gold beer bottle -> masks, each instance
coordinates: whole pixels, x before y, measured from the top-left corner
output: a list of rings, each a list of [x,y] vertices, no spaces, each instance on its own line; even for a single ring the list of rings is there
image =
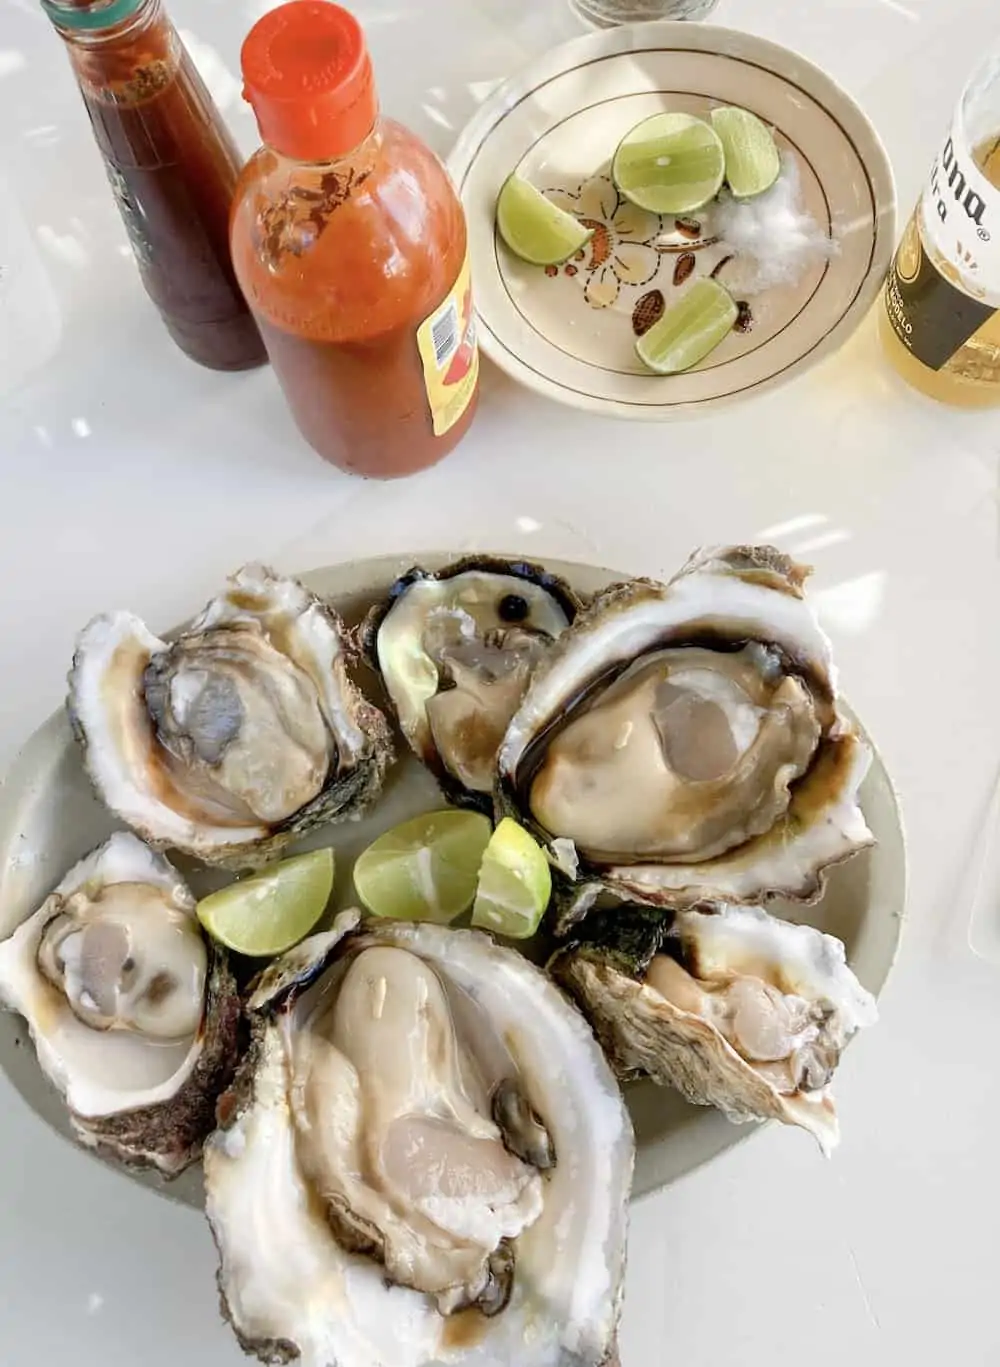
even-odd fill
[[[878,318],[879,331],[888,359],[908,383],[937,400],[957,406],[976,407],[1000,404],[1000,52],[996,52],[975,72],[960,101],[953,125],[933,166],[923,194],[904,233],[888,275]]]

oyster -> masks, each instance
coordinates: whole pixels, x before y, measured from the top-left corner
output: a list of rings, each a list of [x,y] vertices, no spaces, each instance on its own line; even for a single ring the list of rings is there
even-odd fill
[[[240,1012],[238,993],[224,955],[203,938],[195,914],[195,900],[169,862],[129,833],[118,833],[72,868],[43,905],[0,945],[0,1002],[26,1018],[42,1070],[63,1095],[77,1136],[85,1144],[134,1165],[155,1167],[173,1177],[198,1157],[204,1138],[213,1127],[216,1100],[232,1081],[236,1061]]]
[[[691,1103],[718,1106],[732,1121],[775,1119],[807,1129],[829,1153],[839,1140],[838,1122],[830,1084],[845,1046],[855,1033],[877,1021],[876,1003],[847,964],[844,944],[812,927],[778,920],[760,908],[718,905],[678,912],[668,935],[662,917],[640,908],[600,918],[595,939],[556,952],[549,969],[587,1014],[621,1078],[647,1075],[660,1084],[675,1086]]]
[[[122,611],[94,618],[79,636],[71,674],[68,707],[92,782],[109,809],[152,844],[181,850],[205,862],[237,868],[258,866],[298,835],[318,825],[357,814],[377,796],[394,753],[383,714],[365,700],[348,676],[345,655],[346,630],[335,612],[295,580],[280,577],[262,566],[250,565],[231,576],[226,589],[170,645],[151,634],[137,617]]]
[[[871,760],[867,744],[839,712],[829,645],[803,595],[807,571],[771,547],[732,547],[697,553],[668,585],[641,580],[612,586],[597,596],[541,663],[503,741],[498,760],[498,810],[521,818],[549,842],[555,861],[580,885],[563,910],[562,930],[585,913],[600,890],[652,905],[689,906],[706,899],[751,903],[775,894],[810,900],[822,890],[822,870],[873,842],[858,803],[858,790]]]
[[[244,1347],[266,1359],[300,1356],[303,1367],[430,1367],[455,1356],[482,1367],[599,1367],[610,1355],[618,1316],[633,1150],[631,1126],[618,1087],[585,1021],[535,966],[478,932],[390,921],[363,922],[358,912],[345,912],[329,932],[312,937],[264,971],[248,998],[254,1040],[205,1153],[206,1207],[221,1257],[219,1281],[228,1314]]]
[[[404,736],[416,754],[433,771],[446,795],[455,802],[490,809],[497,749],[509,722],[521,702],[534,668],[575,616],[580,604],[567,584],[535,565],[489,558],[469,558],[433,574],[415,567],[394,584],[387,603],[372,611],[363,629],[367,652],[381,675]]]

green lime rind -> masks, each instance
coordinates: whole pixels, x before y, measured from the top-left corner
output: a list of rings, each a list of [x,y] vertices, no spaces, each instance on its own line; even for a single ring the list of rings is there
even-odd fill
[[[665,112],[646,119],[629,131],[618,146],[612,165],[612,175],[619,192],[639,207],[658,214],[683,214],[699,209],[715,197],[724,182],[725,158],[720,137],[708,122],[685,113]]]
[[[373,916],[448,924],[468,910],[475,897],[480,865],[491,834],[491,822],[480,813],[451,809],[429,812],[398,825],[377,838],[357,859],[353,873],[355,889],[363,905]]]
[[[571,214],[561,209],[536,188],[517,174],[512,174],[504,183],[497,202],[496,223],[500,236],[508,248],[520,259],[535,265],[558,265],[570,258],[590,241],[594,230],[586,228]]]
[[[722,107],[711,111],[712,126],[722,142],[725,159],[725,179],[736,198],[749,198],[764,192],[774,184],[780,173],[781,165],[779,152],[771,130],[753,113],[737,107]]]
[[[250,877],[238,881],[200,900],[196,909],[199,922],[212,938],[235,952],[252,957],[267,957],[282,953],[296,944],[312,931],[326,909],[333,889],[335,865],[333,849],[325,848],[281,861]]]
[[[504,818],[496,828],[483,856],[472,917],[472,925],[509,938],[524,939],[536,933],[550,901],[552,889],[551,868],[543,850],[530,834],[511,818]]]
[[[702,360],[722,342],[732,329],[738,314],[737,305],[725,289],[714,279],[696,281],[650,330],[637,340],[635,349],[640,360],[651,370],[659,374],[675,374],[687,370]]]

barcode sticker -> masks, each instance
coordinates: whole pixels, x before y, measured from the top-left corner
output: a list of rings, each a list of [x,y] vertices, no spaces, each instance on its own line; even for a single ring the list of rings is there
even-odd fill
[[[440,436],[450,431],[468,410],[475,397],[479,372],[479,359],[468,255],[449,293],[418,327],[416,336],[434,434]]]
[[[458,312],[453,300],[441,315],[433,322],[431,332],[436,364],[443,369],[457,350],[459,340],[458,331]]]

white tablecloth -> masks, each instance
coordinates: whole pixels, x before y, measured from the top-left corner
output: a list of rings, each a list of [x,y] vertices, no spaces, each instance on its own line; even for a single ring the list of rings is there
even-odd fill
[[[259,556],[293,569],[403,549],[491,547],[588,560],[635,573],[667,573],[702,541],[768,539],[816,564],[815,595],[838,654],[844,690],[878,740],[903,798],[911,847],[912,897],[902,956],[883,1000],[883,1022],[848,1053],[838,1081],[845,1142],[829,1163],[802,1133],[775,1127],[635,1209],[622,1340],[623,1367],[935,1364],[987,1367],[1000,1361],[995,1148],[1000,1116],[1000,967],[973,955],[967,942],[977,857],[998,766],[997,416],[956,416],[910,394],[882,362],[870,321],[840,355],[788,389],[707,421],[658,427],[597,421],[532,397],[486,366],[481,416],[460,451],[426,475],[393,485],[361,484],[326,467],[297,437],[269,371],[231,378],[197,370],[172,347],[143,295],[67,63],[35,0],[2,0],[0,11],[0,167],[9,182],[0,212],[36,250],[52,296],[39,287],[14,346],[5,332],[0,376],[0,765],[60,700],[74,633],[95,611],[127,605],[159,627],[185,617],[242,561]],[[201,1218],[139,1189],[52,1136],[0,1077],[0,1364],[99,1364],[104,1367],[236,1367],[240,1351],[218,1316],[212,1241]],[[995,35],[983,0],[723,0],[713,18],[789,44],[826,67],[865,107],[889,148],[907,212],[969,70]],[[495,83],[546,45],[580,31],[560,0],[356,0],[371,41],[384,106],[442,150]],[[256,142],[236,71],[240,40],[266,4],[255,0],[172,0],[171,11],[245,148]]]

